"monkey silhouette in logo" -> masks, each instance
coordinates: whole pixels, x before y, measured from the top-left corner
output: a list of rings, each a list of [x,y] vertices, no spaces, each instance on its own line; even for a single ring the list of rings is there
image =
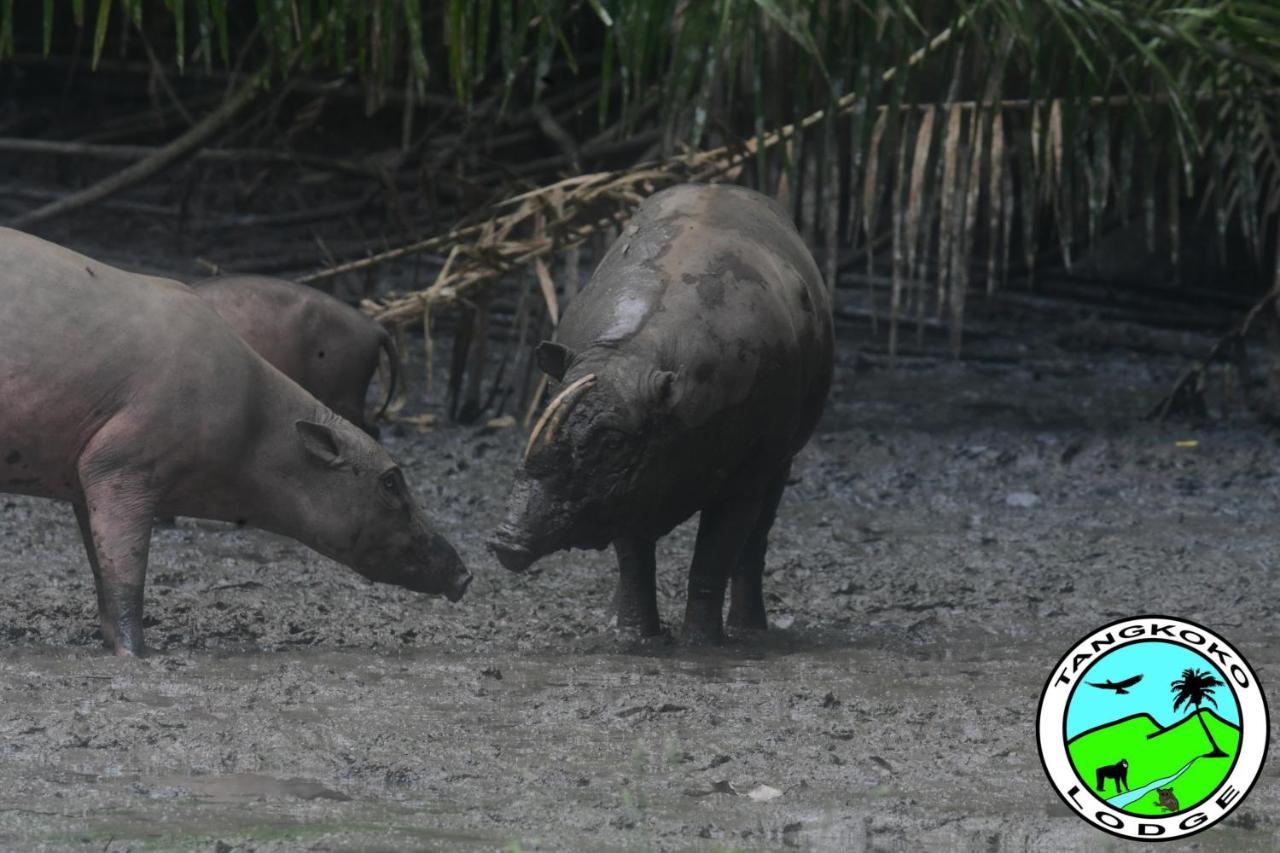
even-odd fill
[[[1105,784],[1107,779],[1115,780],[1117,793],[1128,790],[1127,774],[1128,764],[1127,759],[1122,759],[1117,763],[1098,767],[1096,771],[1096,786],[1098,791],[1105,791]]]

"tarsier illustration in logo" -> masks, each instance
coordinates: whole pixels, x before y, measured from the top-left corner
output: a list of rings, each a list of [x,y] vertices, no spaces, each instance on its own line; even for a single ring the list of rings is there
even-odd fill
[[[1179,644],[1152,640],[1131,643],[1099,658],[1082,675],[1068,701],[1064,725],[1068,756],[1075,773],[1114,809],[1133,815],[1164,815],[1193,809],[1210,797],[1232,771],[1242,735],[1240,707],[1231,684],[1211,660]],[[1114,781],[1114,791],[1108,791],[1108,781]]]
[[[1157,788],[1157,805],[1166,811],[1171,813],[1180,811],[1179,803],[1173,792],[1173,788]]]

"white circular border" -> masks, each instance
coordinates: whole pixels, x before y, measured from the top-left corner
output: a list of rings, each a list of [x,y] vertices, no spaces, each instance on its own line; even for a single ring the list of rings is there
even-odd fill
[[[1266,755],[1269,737],[1269,717],[1265,698],[1254,671],[1240,653],[1218,634],[1188,620],[1163,616],[1142,616],[1117,621],[1096,630],[1076,643],[1053,668],[1041,697],[1037,723],[1037,738],[1041,762],[1056,792],[1078,816],[1095,827],[1122,838],[1149,841],[1161,841],[1187,837],[1215,825],[1240,804],[1259,777]],[[1188,647],[1213,660],[1229,681],[1239,703],[1242,733],[1235,766],[1217,789],[1195,809],[1167,816],[1134,816],[1110,806],[1080,781],[1070,763],[1063,731],[1067,703],[1079,676],[1101,656],[1132,642],[1160,640]],[[1109,633],[1114,641],[1092,652],[1092,643],[1105,639]],[[1072,672],[1072,660],[1081,653],[1090,657]],[[1188,632],[1204,639],[1199,645],[1179,632]],[[1214,642],[1225,656],[1207,654]],[[1239,680],[1241,674],[1248,683],[1242,687]],[[1157,634],[1150,633],[1153,626],[1160,628]]]

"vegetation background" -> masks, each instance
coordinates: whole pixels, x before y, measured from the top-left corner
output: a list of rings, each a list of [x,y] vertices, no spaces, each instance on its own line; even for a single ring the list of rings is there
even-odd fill
[[[455,332],[449,408],[458,417],[496,409],[482,382],[485,342],[503,331],[516,343],[549,331],[582,279],[582,266],[636,201],[664,184],[684,180],[739,180],[789,203],[833,285],[866,289],[857,308],[894,355],[907,345],[898,329],[944,329],[957,353],[970,297],[1014,282],[1030,288],[1045,271],[1105,279],[1112,303],[1123,289],[1131,317],[1159,323],[1192,291],[1210,304],[1263,292],[1274,276],[1280,164],[1275,131],[1280,62],[1280,9],[1266,0],[942,0],[449,0],[442,2],[319,0],[49,0],[21,3],[0,1],[0,52],[10,80],[0,151],[46,158],[64,188],[18,185],[0,214],[19,227],[38,227],[108,202],[166,217],[179,233],[214,209],[223,211],[220,236],[303,228],[302,245],[208,262],[199,269],[285,270],[313,281],[364,274],[353,295],[388,325]],[[87,87],[95,101],[93,130],[68,119],[68,98]],[[520,408],[537,401],[518,352],[511,367]],[[345,240],[325,233],[324,219],[347,223]],[[218,168],[231,169],[236,188],[209,179]],[[57,94],[57,105],[41,117],[31,104]],[[263,190],[290,181],[289,199]]]
[[[1206,428],[1133,421],[1185,368],[1192,370],[1223,331],[1239,330],[1274,282],[1278,200],[1274,112],[1280,16],[1271,2],[636,0],[408,3],[373,0],[0,0],[0,219],[116,264],[192,280],[219,270],[300,276],[358,303],[401,333],[414,398],[385,437],[431,511],[477,571],[477,588],[462,608],[363,583],[288,542],[185,522],[155,536],[148,610],[161,656],[129,672],[97,653],[92,585],[75,525],[62,505],[22,498],[0,501],[0,741],[0,847],[262,849],[266,847],[544,849],[1095,849],[1101,836],[1050,793],[1028,732],[1049,663],[1108,615],[1173,610],[1223,628],[1263,673],[1277,669],[1275,436],[1250,418]],[[787,200],[835,290],[839,366],[824,426],[798,463],[770,549],[770,638],[712,658],[621,653],[608,621],[613,579],[599,554],[568,553],[537,578],[498,571],[484,549],[524,438],[512,427],[538,405],[530,343],[548,334],[630,206],[665,183],[731,178]],[[1276,850],[1280,787],[1263,782],[1207,842],[1236,850]],[[680,612],[694,532],[688,525],[663,541],[659,593],[664,614]],[[416,432],[412,420],[451,416],[485,426]],[[749,796],[760,784],[784,793],[764,804]]]

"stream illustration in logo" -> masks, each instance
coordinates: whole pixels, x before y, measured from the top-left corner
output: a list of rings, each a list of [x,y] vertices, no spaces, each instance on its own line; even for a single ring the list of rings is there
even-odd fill
[[[1123,620],[1097,630],[1077,643],[1054,668],[1042,695],[1038,718],[1038,742],[1043,765],[1057,793],[1080,817],[1108,832],[1125,838],[1156,841],[1185,837],[1211,827],[1239,805],[1260,774],[1268,746],[1269,724],[1266,702],[1253,670],[1235,648],[1210,630],[1182,619],[1150,616]]]

